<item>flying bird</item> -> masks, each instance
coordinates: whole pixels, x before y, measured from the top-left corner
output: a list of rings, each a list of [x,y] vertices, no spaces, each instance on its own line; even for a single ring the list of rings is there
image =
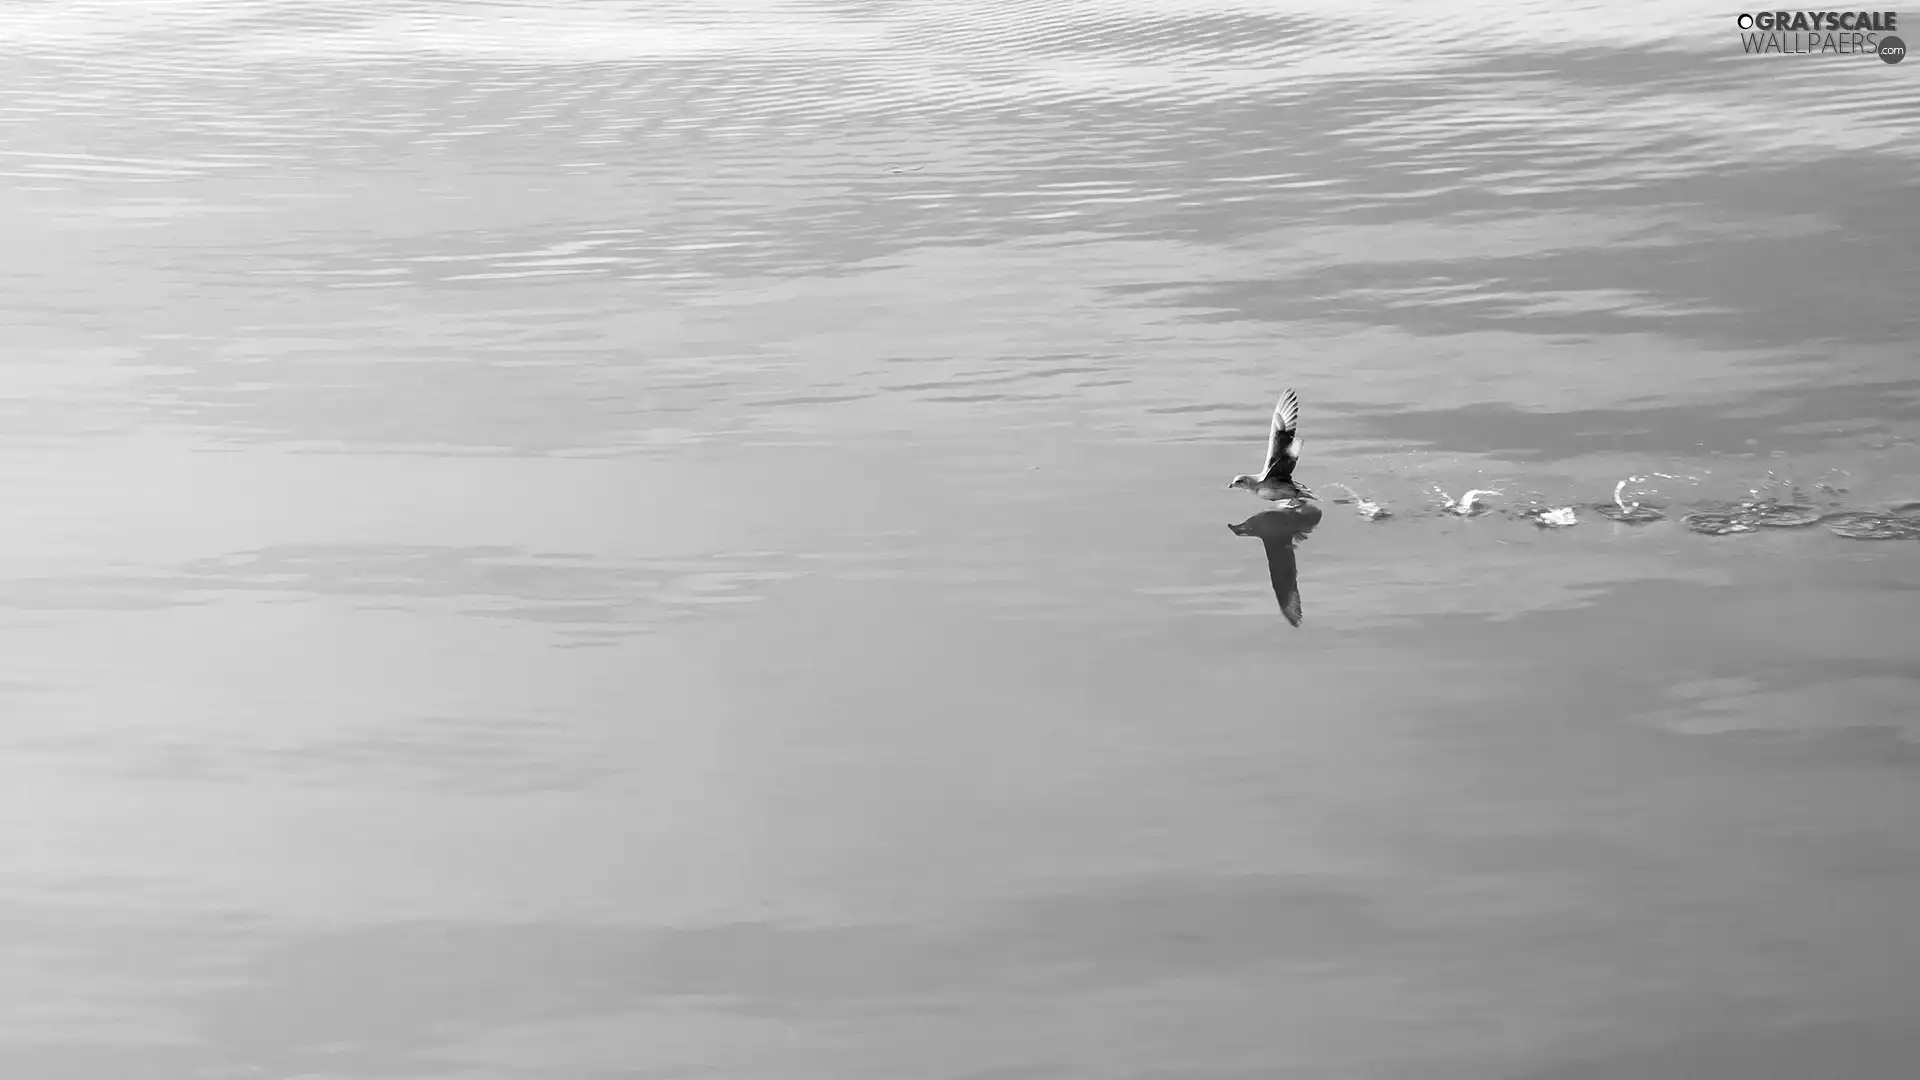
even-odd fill
[[[1302,451],[1302,441],[1297,435],[1299,403],[1293,389],[1288,389],[1278,401],[1273,412],[1265,465],[1258,475],[1243,474],[1233,478],[1228,488],[1245,488],[1261,498],[1278,503],[1283,507],[1296,507],[1317,497],[1310,490],[1294,481],[1292,475]]]

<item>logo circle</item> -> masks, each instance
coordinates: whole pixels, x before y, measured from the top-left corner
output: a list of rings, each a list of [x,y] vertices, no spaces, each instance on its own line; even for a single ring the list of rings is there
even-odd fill
[[[1906,51],[1904,43],[1899,37],[1889,35],[1879,38],[1879,56],[1882,61],[1888,64],[1897,64],[1904,58]]]

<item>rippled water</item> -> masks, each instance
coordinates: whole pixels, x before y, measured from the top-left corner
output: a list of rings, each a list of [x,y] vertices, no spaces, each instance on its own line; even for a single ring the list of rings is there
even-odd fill
[[[6,964],[0,1074],[27,1077],[977,1077],[1899,1080],[1920,1057],[1920,798],[1920,545],[1905,525],[1920,494],[1920,220],[1914,217],[1920,66],[1857,57],[1741,56],[1731,13],[1694,6],[1060,3],[37,0],[0,9],[0,316],[0,529]],[[1227,479],[1257,465],[1273,397],[1290,385],[1303,397],[1304,482],[1390,511],[1330,502],[1319,528],[1275,548]],[[1709,537],[1682,523],[1714,510],[1761,526]],[[1469,487],[1500,492],[1471,517],[1442,508]]]

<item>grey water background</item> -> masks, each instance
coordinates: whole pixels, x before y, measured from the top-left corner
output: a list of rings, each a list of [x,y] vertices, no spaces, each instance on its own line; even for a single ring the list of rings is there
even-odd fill
[[[1688,502],[1784,492],[1865,509],[1920,496],[1920,218],[1914,214],[1920,66],[1855,57],[1740,57],[1732,13],[1694,4],[1288,5],[1236,1],[978,2],[30,2],[0,8],[0,506],[0,793],[0,1075],[25,1078],[1371,1078],[1375,1080],[1909,1080],[1920,1073],[1920,542],[1853,542],[1817,528],[1706,538],[1674,523]],[[1227,530],[1258,507],[1225,481],[1258,465],[1271,401],[1287,385],[1302,394],[1305,483],[1350,485],[1397,515],[1369,523],[1337,503],[1298,554],[1304,625],[1280,620],[1259,545]],[[1576,503],[1574,529],[1440,514],[1431,487],[1500,489],[1496,510]],[[1588,513],[1627,475],[1670,519],[1630,528]]]

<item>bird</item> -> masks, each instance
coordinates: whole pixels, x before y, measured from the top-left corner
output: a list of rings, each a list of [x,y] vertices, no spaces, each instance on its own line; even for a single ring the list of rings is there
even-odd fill
[[[1256,536],[1263,541],[1271,583],[1283,615],[1292,626],[1299,627],[1303,613],[1298,581],[1298,572],[1295,548],[1298,542],[1305,539],[1322,517],[1321,509],[1301,502],[1290,508],[1262,510],[1238,525],[1228,525],[1231,531],[1238,536]]]
[[[1294,390],[1288,389],[1279,399],[1273,411],[1266,460],[1261,473],[1257,475],[1239,474],[1229,483],[1228,488],[1245,488],[1261,498],[1278,503],[1284,507],[1298,507],[1306,500],[1318,499],[1312,492],[1292,479],[1293,470],[1301,454],[1303,444],[1297,433],[1299,402]]]

